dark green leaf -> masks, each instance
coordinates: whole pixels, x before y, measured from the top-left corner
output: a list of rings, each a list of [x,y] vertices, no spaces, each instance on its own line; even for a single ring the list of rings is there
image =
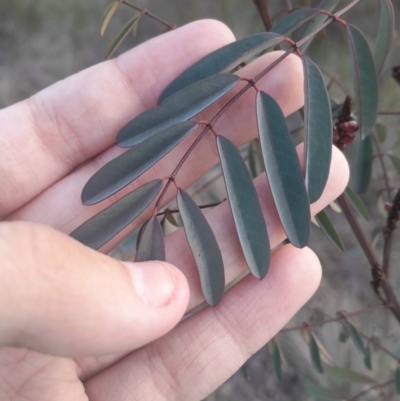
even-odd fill
[[[400,370],[399,366],[396,370],[395,375],[395,382],[396,390],[396,394],[400,394]]]
[[[112,55],[129,33],[134,27],[136,22],[140,18],[141,14],[136,14],[123,26],[118,34],[112,43],[105,57],[107,59],[109,59]]]
[[[326,365],[325,368],[326,374],[331,377],[342,381],[349,382],[366,384],[370,384],[375,383],[373,379],[367,376],[356,371],[341,367],[331,366]]]
[[[322,11],[320,9],[312,8],[304,8],[297,10],[293,11],[281,18],[277,23],[273,25],[270,31],[279,34],[287,36],[292,32],[308,21],[316,15]]]
[[[304,155],[305,161],[305,181],[310,203],[312,203],[319,199],[325,187],[328,177],[330,168],[332,149],[332,134],[333,130],[332,123],[331,107],[328,95],[321,72],[315,64],[308,57],[302,56],[304,75],[304,88],[305,102],[304,107],[305,151]]]
[[[285,118],[279,106],[273,98],[264,92],[258,92],[256,101],[258,128],[264,161],[271,190],[282,225],[291,243],[296,247],[304,247],[308,243],[310,228],[310,209],[306,190],[298,157],[285,121]]]
[[[232,89],[240,80],[238,76],[231,74],[220,74],[203,80],[183,89],[167,99],[158,107],[149,110],[141,114],[132,120],[119,131],[116,142],[118,146],[125,147],[130,147],[135,145],[155,134],[177,123],[190,119]]]
[[[120,1],[113,1],[106,9],[103,15],[103,16],[100,29],[100,36],[103,36],[106,29],[111,19],[118,7],[120,3]]]
[[[136,262],[141,262],[154,260],[165,261],[165,249],[163,233],[158,218],[154,215],[146,224],[141,236],[135,259]]]
[[[160,191],[162,186],[162,180],[154,180],[139,187],[91,218],[80,226],[70,234],[71,237],[94,249],[98,249],[119,233],[123,229],[142,213]]]
[[[373,151],[373,146],[371,136],[369,136],[364,139],[358,142],[356,151],[352,167],[352,172],[351,176],[354,190],[358,193],[362,193],[366,191],[371,178],[372,171]]]
[[[199,272],[201,286],[204,297],[208,304],[215,306],[221,301],[225,286],[224,267],[221,253],[214,234],[201,210],[185,191],[178,189],[177,198],[178,207],[181,215],[188,243],[190,247]]]
[[[330,220],[328,216],[324,210],[320,211],[315,217],[317,221],[319,226],[331,241],[340,251],[345,251],[344,246],[339,236]]]
[[[394,156],[390,154],[388,154],[389,157],[391,161],[397,172],[398,173],[400,174],[400,159],[395,156]]]
[[[351,338],[357,350],[365,356],[366,354],[366,349],[362,340],[356,329],[352,324],[348,322],[349,332]]]
[[[369,221],[369,216],[367,208],[357,194],[349,187],[347,187],[345,191],[345,194],[348,200],[361,217],[367,222]]]
[[[229,201],[232,211],[236,228],[246,262],[252,274],[259,279],[263,278],[266,274],[269,266],[270,258],[270,248],[266,226],[257,195],[252,179],[246,166],[239,152],[233,144],[226,138],[222,136],[217,136],[217,144],[223,172]]]
[[[252,178],[254,178],[257,176],[257,172],[255,160],[255,156],[253,146],[252,147],[253,142],[251,142],[249,143],[248,152],[248,159],[249,167],[251,174]]]
[[[347,35],[353,63],[353,77],[358,123],[363,139],[369,136],[375,124],[377,116],[378,100],[378,87],[376,70],[371,51],[365,38],[359,29],[349,24],[347,26]]]
[[[89,205],[97,203],[112,195],[127,185],[145,172],[176,146],[197,127],[197,123],[192,121],[179,123],[168,128],[158,135],[151,137],[133,148],[112,160],[105,165],[90,178],[83,189],[81,198],[84,205]]]
[[[293,38],[296,42],[302,38],[305,37],[316,29],[325,22],[328,17],[326,14],[321,13],[316,15],[294,33]],[[323,0],[317,7],[318,9],[327,11],[331,13],[339,2],[339,0]],[[312,42],[315,37],[309,40],[303,45],[302,45],[300,49],[304,53]]]
[[[322,374],[324,372],[321,360],[318,346],[314,337],[312,333],[310,333],[309,346],[310,355],[313,366],[316,371]]]
[[[369,347],[366,347],[365,350],[366,350],[366,354],[364,356],[364,364],[367,369],[372,370],[372,366],[371,351]]]
[[[240,371],[242,375],[245,380],[249,380],[249,378],[247,368],[247,364],[246,362],[240,367]]]
[[[378,74],[382,71],[384,64],[392,45],[394,33],[394,9],[391,0],[380,0],[380,15],[377,38],[375,43],[374,56]]]
[[[280,351],[278,346],[274,341],[273,352],[273,364],[274,372],[277,378],[281,381],[282,379],[282,364]]]
[[[375,126],[377,138],[378,138],[379,142],[384,142],[386,138],[386,126],[383,125],[379,123],[378,122]]]
[[[162,93],[158,101],[159,104],[174,93],[179,91],[187,86],[218,73],[231,71],[237,67],[242,63],[252,58],[256,55],[284,40],[284,37],[276,34],[267,32],[253,35],[229,44],[209,54],[190,67],[174,80],[167,87]]]

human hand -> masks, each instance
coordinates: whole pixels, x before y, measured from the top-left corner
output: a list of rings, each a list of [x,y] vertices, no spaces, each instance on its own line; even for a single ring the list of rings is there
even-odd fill
[[[206,54],[234,40],[230,31],[220,23],[213,21],[199,21],[156,38],[115,59],[90,68],[39,93],[30,99],[0,111],[1,182],[0,214],[4,221],[0,222],[0,320],[0,399],[5,400],[34,399],[44,401],[75,400],[199,400],[211,392],[237,370],[246,359],[276,334],[317,289],[321,274],[318,259],[309,248],[297,249],[287,244],[273,254],[269,272],[261,282],[250,275],[226,293],[221,304],[214,308],[208,308],[174,328],[186,310],[200,303],[202,298],[195,266],[181,229],[166,238],[167,263],[149,262],[142,264],[118,262],[104,254],[145,219],[146,214],[132,224],[98,252],[91,250],[66,235],[87,219],[130,190],[156,177],[165,176],[175,165],[190,143],[185,141],[134,183],[109,200],[88,208],[80,204],[80,192],[87,180],[98,168],[123,151],[113,145],[117,131],[134,116],[153,106],[162,90],[180,72]],[[277,99],[286,116],[299,108],[303,100],[301,61],[291,55],[271,71],[258,85]],[[230,281],[246,268],[234,228],[228,204],[225,202],[206,214],[221,247],[226,269],[226,280]],[[249,92],[217,123],[218,132],[240,145],[255,137],[254,93]],[[178,176],[180,187],[187,187],[218,161],[212,135],[200,143]],[[324,194],[311,208],[314,215],[342,192],[348,180],[347,164],[341,153],[334,148],[331,172]],[[255,183],[267,224],[272,248],[285,239],[264,174]],[[277,53],[269,53],[240,71],[241,76],[250,77],[278,57]],[[147,347],[135,352],[131,350],[150,342]],[[164,200],[174,197],[172,190]]]

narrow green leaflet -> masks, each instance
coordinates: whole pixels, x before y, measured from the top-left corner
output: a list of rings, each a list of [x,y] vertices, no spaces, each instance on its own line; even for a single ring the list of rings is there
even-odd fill
[[[326,374],[331,377],[341,381],[365,384],[373,384],[375,381],[368,376],[363,374],[356,371],[351,370],[347,368],[326,365],[325,370]]]
[[[301,168],[298,157],[285,121],[285,118],[279,106],[273,98],[264,92],[258,92],[256,99],[257,118],[260,141],[268,178],[274,200],[282,225],[291,243],[296,247],[304,247],[308,244],[310,229],[310,210],[309,203]]]
[[[388,156],[390,159],[398,174],[399,172],[400,174],[400,159],[395,156],[394,156],[390,154],[388,154]]]
[[[242,63],[251,59],[258,54],[276,45],[285,39],[283,36],[273,33],[267,32],[253,35],[229,44],[207,55],[191,66],[167,86],[160,96],[158,103],[162,103],[166,98],[186,87],[194,83],[218,73],[228,72],[233,70]]]
[[[358,332],[354,326],[351,323],[347,322],[349,329],[349,333],[352,340],[357,350],[365,356],[367,351],[366,350],[365,346]]]
[[[94,249],[98,249],[119,233],[123,229],[128,225],[145,210],[162,188],[162,180],[154,180],[139,187],[91,218],[76,229],[69,236]]]
[[[367,369],[372,370],[372,362],[371,351],[369,347],[366,347],[365,350],[366,350],[366,354],[364,356],[364,364]]]
[[[379,123],[378,122],[375,126],[376,131],[376,135],[380,143],[384,142],[386,138],[387,134],[386,126],[383,125]]]
[[[321,10],[314,8],[304,8],[302,9],[296,10],[286,15],[282,18],[275,24],[272,27],[270,31],[279,34],[287,36],[302,25],[321,12]]]
[[[375,42],[374,55],[375,62],[378,74],[382,71],[385,61],[388,55],[392,45],[394,33],[394,19],[395,21],[394,13],[394,9],[391,0],[380,0],[380,14],[377,37]]]
[[[134,27],[138,20],[140,20],[141,14],[135,14],[121,29],[120,31],[112,43],[105,57],[105,59],[109,59],[122,42],[127,36],[132,29],[134,29]]]
[[[351,175],[352,185],[356,193],[361,193],[365,192],[367,188],[370,181],[372,172],[373,152],[373,145],[371,136],[365,137],[365,139],[358,142],[352,167],[352,173]]]
[[[305,24],[301,27],[294,33],[293,38],[296,42],[302,38],[305,37],[316,29],[325,22],[328,17],[326,14],[321,13],[317,14]],[[339,2],[339,0],[323,0],[317,7],[317,9],[324,10],[330,12],[332,12]],[[303,45],[301,46],[300,50],[304,53],[312,42],[315,37],[309,40]]]
[[[320,197],[325,187],[328,178],[330,167],[332,151],[332,133],[333,131],[331,109],[329,98],[322,75],[318,67],[308,58],[304,56],[302,58],[304,74],[304,88],[305,102],[304,106],[305,154],[305,181],[310,203],[317,201]]]
[[[335,394],[337,393],[333,390],[327,389],[313,383],[309,381],[306,381],[305,389],[308,396],[312,397],[314,399],[319,401],[322,400],[328,400],[326,401],[334,400],[338,400],[343,401],[343,396],[339,395],[341,394]]]
[[[161,226],[157,216],[154,216],[146,223],[141,235],[135,259],[136,262],[141,262],[154,260],[165,261],[165,247],[163,234]]]
[[[320,211],[315,217],[317,221],[319,226],[330,240],[339,250],[343,252],[345,249],[343,244],[339,236],[330,220],[328,216],[324,210]]]
[[[123,188],[150,168],[177,145],[196,128],[197,123],[192,121],[189,121],[180,123],[168,128],[158,135],[151,137],[138,145],[112,160],[105,165],[92,176],[86,184],[82,192],[81,198],[84,205],[91,205],[100,202]]]
[[[349,337],[349,329],[347,325],[342,325],[342,326],[339,333],[339,341],[343,343],[347,342],[347,341]]]
[[[103,18],[101,23],[100,32],[100,36],[102,37],[112,17],[116,11],[120,3],[120,1],[113,1],[106,9],[103,15]]]
[[[396,370],[395,375],[395,380],[396,394],[400,394],[400,369],[399,366]]]
[[[257,172],[255,158],[254,150],[252,145],[253,143],[253,141],[249,143],[248,152],[248,159],[249,167],[252,178],[254,178],[257,176]]]
[[[274,372],[277,378],[281,381],[282,379],[282,364],[280,351],[278,346],[274,340],[273,349],[273,366]]]
[[[232,89],[240,80],[238,76],[231,74],[220,74],[205,79],[181,90],[163,102],[160,106],[144,112],[132,120],[119,131],[116,142],[118,146],[125,147],[130,147],[135,145],[155,134],[177,123],[190,119]]]
[[[320,356],[319,349],[313,334],[311,333],[310,332],[309,347],[310,355],[312,363],[313,366],[316,371],[322,374],[324,372]]]
[[[221,301],[225,286],[224,267],[221,253],[214,234],[204,215],[196,204],[184,190],[178,188],[177,199],[178,207],[181,215],[187,240],[190,247],[199,272],[201,288],[205,299],[208,304],[215,306]]]
[[[354,208],[363,219],[364,221],[368,222],[369,220],[369,214],[367,208],[357,194],[349,187],[347,187],[345,191],[345,194],[348,200]]]
[[[270,248],[266,225],[253,182],[248,170],[239,152],[233,143],[223,136],[217,136],[217,145],[223,172],[229,201],[240,243],[249,269],[254,276],[259,279],[263,278],[266,274],[269,266],[270,258]]]
[[[375,65],[371,51],[365,38],[360,30],[349,24],[346,27],[350,51],[352,58],[354,87],[357,115],[357,121],[364,139],[369,136],[375,124],[377,116],[378,100],[378,87],[376,70]]]

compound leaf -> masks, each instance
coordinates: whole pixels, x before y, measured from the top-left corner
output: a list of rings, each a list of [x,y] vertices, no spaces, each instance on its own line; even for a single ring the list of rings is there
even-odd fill
[[[318,213],[315,217],[317,221],[319,226],[330,240],[339,250],[344,251],[345,249],[343,244],[338,234],[325,211],[323,209],[322,211]]]
[[[345,191],[345,194],[348,200],[361,217],[367,222],[369,221],[369,214],[367,208],[357,194],[349,187],[347,187]]]
[[[352,56],[354,89],[355,94],[358,124],[361,132],[364,139],[369,136],[375,124],[377,116],[378,100],[378,87],[376,70],[375,65],[371,51],[365,38],[361,31],[348,23],[346,27],[351,56]]]
[[[113,204],[91,218],[76,229],[69,236],[94,249],[98,249],[119,233],[123,229],[142,213],[153,200],[162,188],[162,180],[154,180],[145,184],[134,190]]]
[[[305,181],[310,203],[312,203],[319,199],[325,187],[328,177],[330,168],[332,149],[332,131],[333,133],[331,108],[329,99],[322,75],[318,67],[308,58],[304,56],[302,58],[304,73],[304,86],[305,102],[304,106],[305,152]]]
[[[141,18],[141,14],[136,14],[123,26],[112,43],[105,57],[105,59],[109,59],[112,55],[129,33],[134,27],[138,20]]]
[[[90,178],[83,189],[81,198],[84,205],[91,205],[99,202],[112,195],[127,185],[145,172],[176,146],[197,127],[197,123],[193,121],[187,121],[176,124],[162,131],[159,135],[155,135],[107,163]]]
[[[280,351],[279,346],[274,341],[273,350],[273,366],[274,372],[277,378],[281,381],[282,379],[282,363]]]
[[[113,1],[106,9],[103,15],[103,16],[100,29],[100,36],[102,37],[112,17],[116,11],[120,3],[120,1]]]
[[[287,36],[302,25],[321,12],[321,10],[314,8],[304,8],[302,9],[296,10],[286,15],[282,18],[275,24],[272,27],[270,31],[279,34]]]
[[[144,112],[132,120],[119,131],[116,142],[119,147],[130,147],[135,145],[155,134],[177,123],[190,119],[225,94],[235,86],[241,80],[238,76],[231,74],[220,74],[205,79],[181,90],[163,102],[160,106]]]
[[[187,240],[190,247],[199,272],[201,286],[204,297],[208,304],[215,306],[221,301],[225,286],[224,267],[221,253],[214,234],[204,215],[196,204],[184,190],[178,188],[177,198],[178,208],[180,212],[182,219]]]
[[[309,347],[310,355],[312,363],[313,366],[316,371],[322,374],[324,372],[321,360],[318,346],[313,334],[311,333],[310,332]]]
[[[325,368],[326,374],[331,377],[342,381],[349,382],[365,384],[370,384],[374,383],[374,380],[368,376],[367,376],[356,371],[351,370],[346,368],[333,366],[328,366],[328,364]]]
[[[232,71],[242,63],[250,59],[260,53],[284,40],[283,36],[268,32],[266,33],[261,33],[250,36],[229,44],[207,55],[186,70],[166,87],[160,96],[158,102],[159,104],[174,93],[198,81],[202,80],[215,74]]]
[[[291,243],[296,247],[304,247],[308,242],[310,230],[310,207],[299,161],[281,109],[274,99],[264,92],[258,92],[256,102],[258,129],[263,156],[267,174],[275,204],[283,227]]]
[[[391,0],[380,0],[380,15],[378,28],[378,32],[375,44],[374,52],[374,56],[377,70],[378,74],[382,71],[384,64],[392,45],[394,33],[394,9]]]
[[[372,172],[373,150],[372,138],[369,136],[364,139],[358,142],[353,163],[352,168],[352,181],[354,190],[358,193],[362,193],[365,192],[370,181]]]
[[[164,238],[161,226],[157,216],[154,216],[146,223],[141,235],[135,259],[136,262],[141,262],[154,260],[165,261],[165,249]]]
[[[270,248],[266,226],[263,214],[259,203],[258,196],[249,172],[239,152],[233,143],[223,136],[217,136],[217,145],[223,172],[229,201],[240,243],[249,269],[254,276],[259,279],[263,278],[266,274],[269,266],[270,258]]]

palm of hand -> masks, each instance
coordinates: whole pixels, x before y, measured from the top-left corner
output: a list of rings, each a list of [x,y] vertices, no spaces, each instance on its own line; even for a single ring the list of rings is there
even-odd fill
[[[6,150],[0,162],[1,177],[6,177],[3,184],[0,211],[5,220],[0,226],[0,250],[3,262],[0,289],[0,312],[3,328],[0,334],[0,346],[12,346],[0,350],[0,398],[13,401],[31,399],[44,401],[75,400],[196,400],[205,397],[239,368],[247,358],[269,340],[313,293],[319,283],[320,267],[316,256],[307,248],[300,250],[286,245],[273,254],[270,271],[262,282],[248,276],[227,293],[219,307],[206,309],[157,340],[174,327],[187,308],[191,309],[202,300],[193,262],[181,229],[166,238],[167,260],[184,272],[190,287],[190,295],[184,276],[171,267],[175,281],[173,294],[159,307],[143,304],[134,290],[125,265],[81,245],[65,235],[103,208],[104,203],[85,209],[80,203],[79,194],[85,182],[102,165],[120,152],[113,144],[117,130],[135,115],[154,105],[161,90],[182,70],[205,54],[233,40],[231,33],[222,24],[211,21],[201,21],[171,32],[144,44],[115,60],[103,63],[55,85],[28,100],[1,111],[1,147]],[[302,105],[301,63],[293,56],[288,58],[266,76],[260,86],[276,98],[285,113],[289,114]],[[226,202],[207,214],[223,253],[228,282],[246,269],[234,230],[229,208]],[[219,129],[239,146],[256,136],[253,108],[254,94],[249,94],[219,122]],[[199,146],[178,178],[181,187],[187,187],[218,161],[211,136]],[[314,214],[340,194],[347,182],[347,165],[339,152],[334,152],[332,172],[325,193],[311,208]],[[255,180],[266,219],[272,246],[278,245],[284,237],[264,175]],[[120,194],[171,170],[190,142],[185,142]],[[272,52],[241,71],[241,75],[251,77],[261,64],[265,66],[278,56]],[[134,223],[101,250],[106,253],[143,220]],[[152,263],[146,267],[158,274],[162,264]],[[130,351],[152,340],[156,340],[141,351]],[[161,282],[158,287],[166,291]]]

